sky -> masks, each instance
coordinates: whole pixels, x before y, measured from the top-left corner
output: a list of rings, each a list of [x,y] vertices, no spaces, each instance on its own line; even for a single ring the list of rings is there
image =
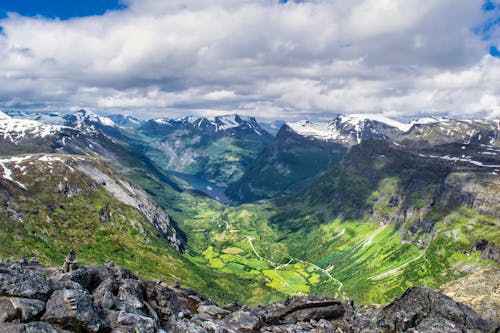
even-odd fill
[[[144,118],[236,113],[264,119],[296,119],[327,120],[336,114],[375,113],[398,119],[407,119],[433,115],[459,118],[500,117],[500,0],[301,0],[92,0],[78,1],[56,0],[0,0],[0,110],[53,111],[70,111],[84,108],[105,114],[122,113]]]

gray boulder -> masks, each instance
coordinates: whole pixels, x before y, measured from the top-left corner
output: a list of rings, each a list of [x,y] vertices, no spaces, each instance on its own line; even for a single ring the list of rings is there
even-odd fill
[[[42,318],[42,320],[58,325],[64,328],[71,329],[81,327],[86,331],[97,332],[101,326],[101,322],[98,311],[94,305],[91,297],[86,291],[69,289],[62,289],[54,292],[48,301],[46,307],[46,311]]]
[[[23,322],[31,321],[43,311],[45,307],[45,302],[39,300],[33,299],[28,299],[12,297],[0,297],[0,322],[8,322],[17,319],[21,320]]]
[[[404,332],[412,329],[416,332],[433,332],[433,328],[439,328],[448,327],[450,332],[455,331],[465,332],[469,331],[494,332],[494,327],[478,316],[472,309],[465,305],[454,301],[449,297],[437,292],[424,288],[415,287],[407,290],[403,296],[381,310],[378,316],[379,318],[377,323],[383,332]]]
[[[12,296],[33,299],[38,299],[44,301],[48,299],[53,290],[54,286],[52,280],[46,275],[36,270],[26,269],[21,265],[16,263],[10,265],[7,269],[0,270],[0,296]]]

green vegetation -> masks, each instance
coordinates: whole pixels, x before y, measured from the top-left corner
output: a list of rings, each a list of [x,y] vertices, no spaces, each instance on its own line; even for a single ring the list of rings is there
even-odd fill
[[[272,302],[290,295],[317,294],[351,298],[360,303],[385,303],[402,294],[408,287],[416,285],[434,287],[458,278],[480,266],[498,266],[492,261],[485,259],[473,248],[481,239],[500,247],[500,223],[496,217],[475,211],[454,200],[447,204],[432,200],[447,170],[439,169],[432,172],[398,156],[392,160],[365,156],[369,163],[357,167],[352,155],[345,163],[324,173],[302,192],[282,199],[267,200],[235,207],[228,207],[206,197],[187,191],[182,192],[165,182],[161,173],[135,168],[128,170],[128,178],[147,191],[169,214],[186,236],[186,252],[181,255],[159,236],[156,231],[139,211],[118,201],[99,184],[95,184],[79,172],[69,173],[54,164],[51,174],[41,168],[22,176],[17,170],[15,176],[30,188],[29,195],[11,182],[1,181],[0,198],[10,203],[0,210],[0,257],[38,256],[44,263],[59,265],[70,248],[76,248],[81,262],[88,264],[102,263],[109,258],[147,278],[156,279],[163,276],[171,283],[179,278],[184,286],[196,289],[223,304],[238,299],[252,305]],[[66,177],[65,181],[81,191],[69,196],[58,190],[59,184]],[[117,176],[110,168],[100,161],[89,159],[88,163],[94,163],[102,172]]]

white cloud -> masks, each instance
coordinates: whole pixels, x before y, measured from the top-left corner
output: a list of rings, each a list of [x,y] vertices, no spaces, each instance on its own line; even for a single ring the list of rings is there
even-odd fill
[[[234,112],[272,118],[322,117],[329,113],[383,112],[399,117],[409,117],[423,113],[447,113],[454,116],[500,116],[500,88],[496,82],[500,74],[500,59],[487,56],[489,43],[472,32],[493,14],[481,11],[481,0],[366,0],[355,2],[350,0],[320,1],[280,4],[276,1],[187,0],[183,1],[128,0],[129,8],[97,16],[61,21],[12,15],[0,22],[4,32],[0,37],[0,108],[65,108],[84,107],[109,113],[124,110],[128,113],[166,114]],[[489,33],[496,39],[499,33],[497,28]]]

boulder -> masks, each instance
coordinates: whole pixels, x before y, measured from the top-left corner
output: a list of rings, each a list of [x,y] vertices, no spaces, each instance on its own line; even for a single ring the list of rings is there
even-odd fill
[[[43,311],[45,307],[45,302],[39,300],[33,299],[29,299],[10,297],[0,297],[0,322],[8,322],[17,319],[21,320],[23,322],[31,321]]]
[[[25,268],[18,263],[14,263],[9,266],[7,270],[2,270],[0,273],[0,296],[10,296],[41,300],[46,301],[52,292],[54,287],[52,280],[44,274],[38,271]]]
[[[250,332],[258,330],[262,326],[262,322],[260,318],[256,315],[248,311],[240,310],[232,313],[226,316],[223,320],[224,327],[230,331],[235,332]]]
[[[61,326],[63,328],[72,329],[80,327],[87,331],[93,332],[97,332],[101,326],[101,321],[99,317],[98,311],[94,305],[91,297],[86,291],[69,289],[62,289],[54,292],[46,304],[46,311],[42,318],[42,320]]]
[[[381,310],[379,314],[377,324],[385,332],[402,332],[412,329],[416,331],[428,332],[432,332],[434,327],[450,327],[450,330],[467,331],[494,332],[494,327],[478,316],[472,309],[465,305],[454,301],[449,297],[425,288],[415,287],[407,290],[403,296]]]

